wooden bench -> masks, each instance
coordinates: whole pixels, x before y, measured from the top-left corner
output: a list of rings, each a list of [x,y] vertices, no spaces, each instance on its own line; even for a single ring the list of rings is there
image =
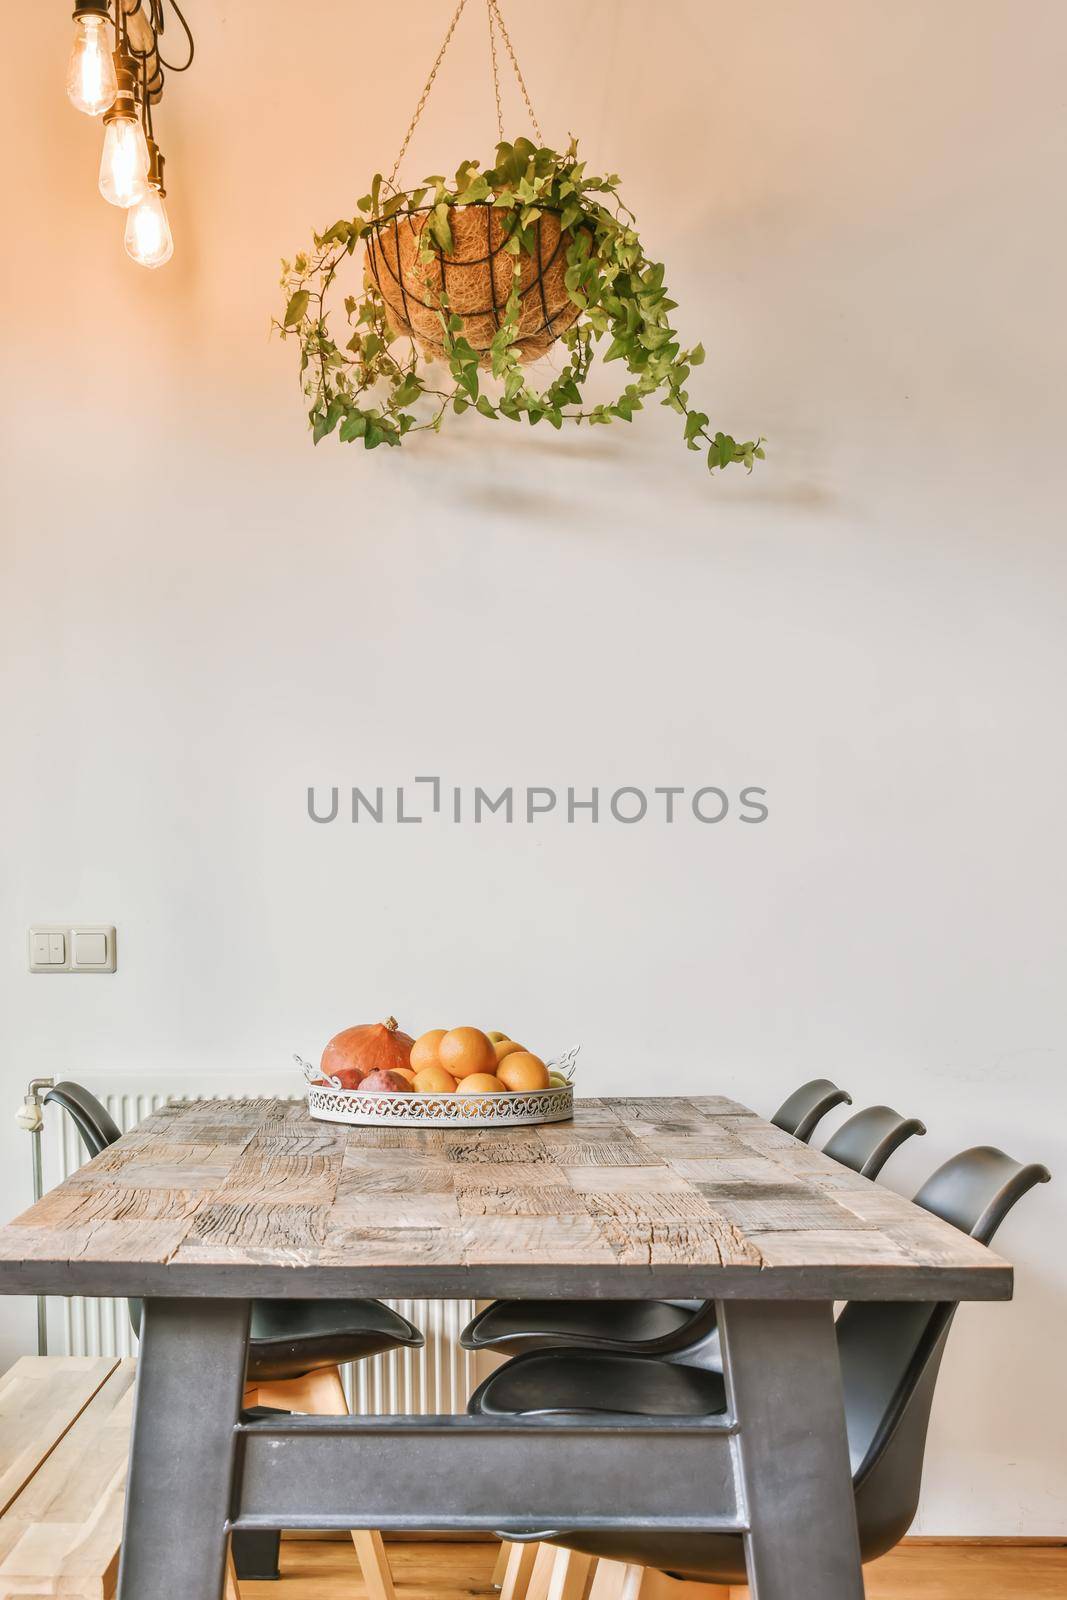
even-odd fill
[[[60,1595],[66,1600],[110,1600],[116,1586],[135,1375],[133,1359],[77,1357],[23,1357],[0,1381],[0,1600],[37,1600]],[[226,1591],[231,1600],[240,1600],[231,1566]]]

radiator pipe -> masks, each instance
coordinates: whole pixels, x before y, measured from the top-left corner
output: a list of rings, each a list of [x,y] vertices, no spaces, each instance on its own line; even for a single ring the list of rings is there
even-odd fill
[[[50,1077],[32,1079],[29,1083],[21,1106],[16,1115],[17,1124],[31,1134],[33,1197],[35,1203],[43,1197],[43,1173],[41,1139],[43,1123],[43,1111],[39,1092],[53,1087],[55,1080]],[[38,1355],[47,1355],[47,1331],[46,1300],[43,1295],[37,1295],[37,1335]]]

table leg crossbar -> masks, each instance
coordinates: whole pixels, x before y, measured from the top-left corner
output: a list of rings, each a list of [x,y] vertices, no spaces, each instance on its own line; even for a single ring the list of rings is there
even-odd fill
[[[630,1529],[636,1524],[665,1531],[741,1531],[734,1424],[728,1421],[539,1419],[520,1423],[491,1417],[332,1417],[284,1416],[238,1425],[233,1528],[261,1527],[461,1531],[490,1529],[522,1537],[550,1529]]]
[[[654,1418],[331,1417],[282,1416],[240,1421],[250,1304],[239,1300],[156,1299],[145,1306],[118,1600],[216,1600],[222,1590],[228,1534],[235,1529],[495,1530],[518,1537],[570,1530],[646,1529],[667,1532],[736,1532],[744,1536],[752,1600],[864,1600],[832,1309],[828,1302],[724,1302],[719,1306],[730,1410],[713,1419]]]

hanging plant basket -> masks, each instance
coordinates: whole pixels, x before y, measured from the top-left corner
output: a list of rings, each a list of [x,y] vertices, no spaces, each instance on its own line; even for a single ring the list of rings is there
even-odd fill
[[[366,272],[386,307],[390,326],[399,335],[414,337],[427,359],[448,360],[449,353],[442,327],[442,306],[446,301],[460,321],[459,333],[479,355],[481,367],[491,367],[492,342],[501,329],[513,286],[518,294],[518,312],[511,347],[522,365],[545,355],[553,343],[577,321],[581,308],[572,298],[566,284],[568,253],[574,242],[573,232],[562,227],[558,213],[543,212],[531,226],[533,246],[512,257],[504,248],[511,234],[508,213],[485,202],[449,208],[446,218],[452,247],[446,250],[430,241],[428,259],[424,249],[425,234],[433,214],[429,208],[375,222],[366,233]]]
[[[315,443],[332,432],[343,442],[397,446],[412,432],[441,429],[446,416],[474,409],[486,419],[597,425],[630,420],[653,395],[682,418],[686,448],[704,452],[710,470],[764,458],[761,438],[739,442],[689,401],[690,372],[705,360],[702,345],[684,347],[669,318],[675,307],[664,284],[664,267],[646,254],[615,177],[588,174],[574,141],[560,154],[544,143],[500,13],[499,0],[486,0],[500,137],[492,162],[463,161],[451,180],[434,174],[409,191],[397,187],[396,174],[466,0],[460,1],[389,178],[377,175],[352,216],[314,235],[311,249],[282,264],[286,304],[276,328],[299,343],[301,380]],[[496,60],[497,32],[505,44],[538,140],[505,141]],[[597,353],[604,363],[621,362],[627,379],[612,401],[588,402],[584,388]],[[342,295],[346,327],[339,329],[342,272],[359,248],[364,270]]]

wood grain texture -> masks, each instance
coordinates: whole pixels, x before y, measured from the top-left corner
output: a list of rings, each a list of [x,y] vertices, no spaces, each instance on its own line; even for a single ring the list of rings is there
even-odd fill
[[[24,1400],[34,1391],[45,1390],[53,1407],[53,1422],[66,1422],[57,1440],[40,1431],[35,1469],[0,1518],[0,1600],[41,1600],[53,1596],[71,1600],[112,1600],[117,1579],[134,1390],[135,1362],[25,1357],[0,1384],[0,1395],[21,1389]],[[226,1600],[241,1600],[234,1575],[227,1573]],[[75,1411],[69,1403],[87,1396],[87,1402]],[[80,1391],[72,1380],[81,1378]]]
[[[4,1513],[119,1364],[114,1357],[61,1357],[46,1361],[38,1357],[22,1357],[0,1380],[0,1516]]]
[[[864,1569],[867,1600],[1062,1600],[1067,1590],[1067,1547],[1042,1549],[989,1546],[968,1549],[907,1543]],[[487,1543],[389,1541],[386,1546],[402,1600],[492,1600],[491,1579],[496,1548]],[[360,1600],[366,1600],[350,1544],[339,1542],[282,1541],[282,1583],[242,1583],[242,1600]],[[607,1584],[608,1572],[590,1600],[622,1600],[618,1587]],[[720,1600],[721,1591],[704,1585],[702,1600]],[[732,1600],[747,1600],[747,1589],[732,1590]]]
[[[97,1363],[111,1369],[19,1494],[0,1519],[0,1600],[13,1596],[61,1595],[86,1600],[104,1600],[113,1593],[121,1538],[124,1490],[133,1396],[134,1361]],[[27,1358],[28,1365],[47,1383],[60,1382],[60,1358]]]
[[[987,1299],[1010,1296],[1011,1270],[999,1258],[934,1217],[796,1141],[732,1100],[699,1096],[579,1100],[573,1121],[534,1129],[474,1131],[348,1128],[314,1122],[302,1104],[265,1099],[174,1103],[161,1109],[0,1232],[0,1292],[27,1291],[220,1295],[574,1294],[627,1296]]]

